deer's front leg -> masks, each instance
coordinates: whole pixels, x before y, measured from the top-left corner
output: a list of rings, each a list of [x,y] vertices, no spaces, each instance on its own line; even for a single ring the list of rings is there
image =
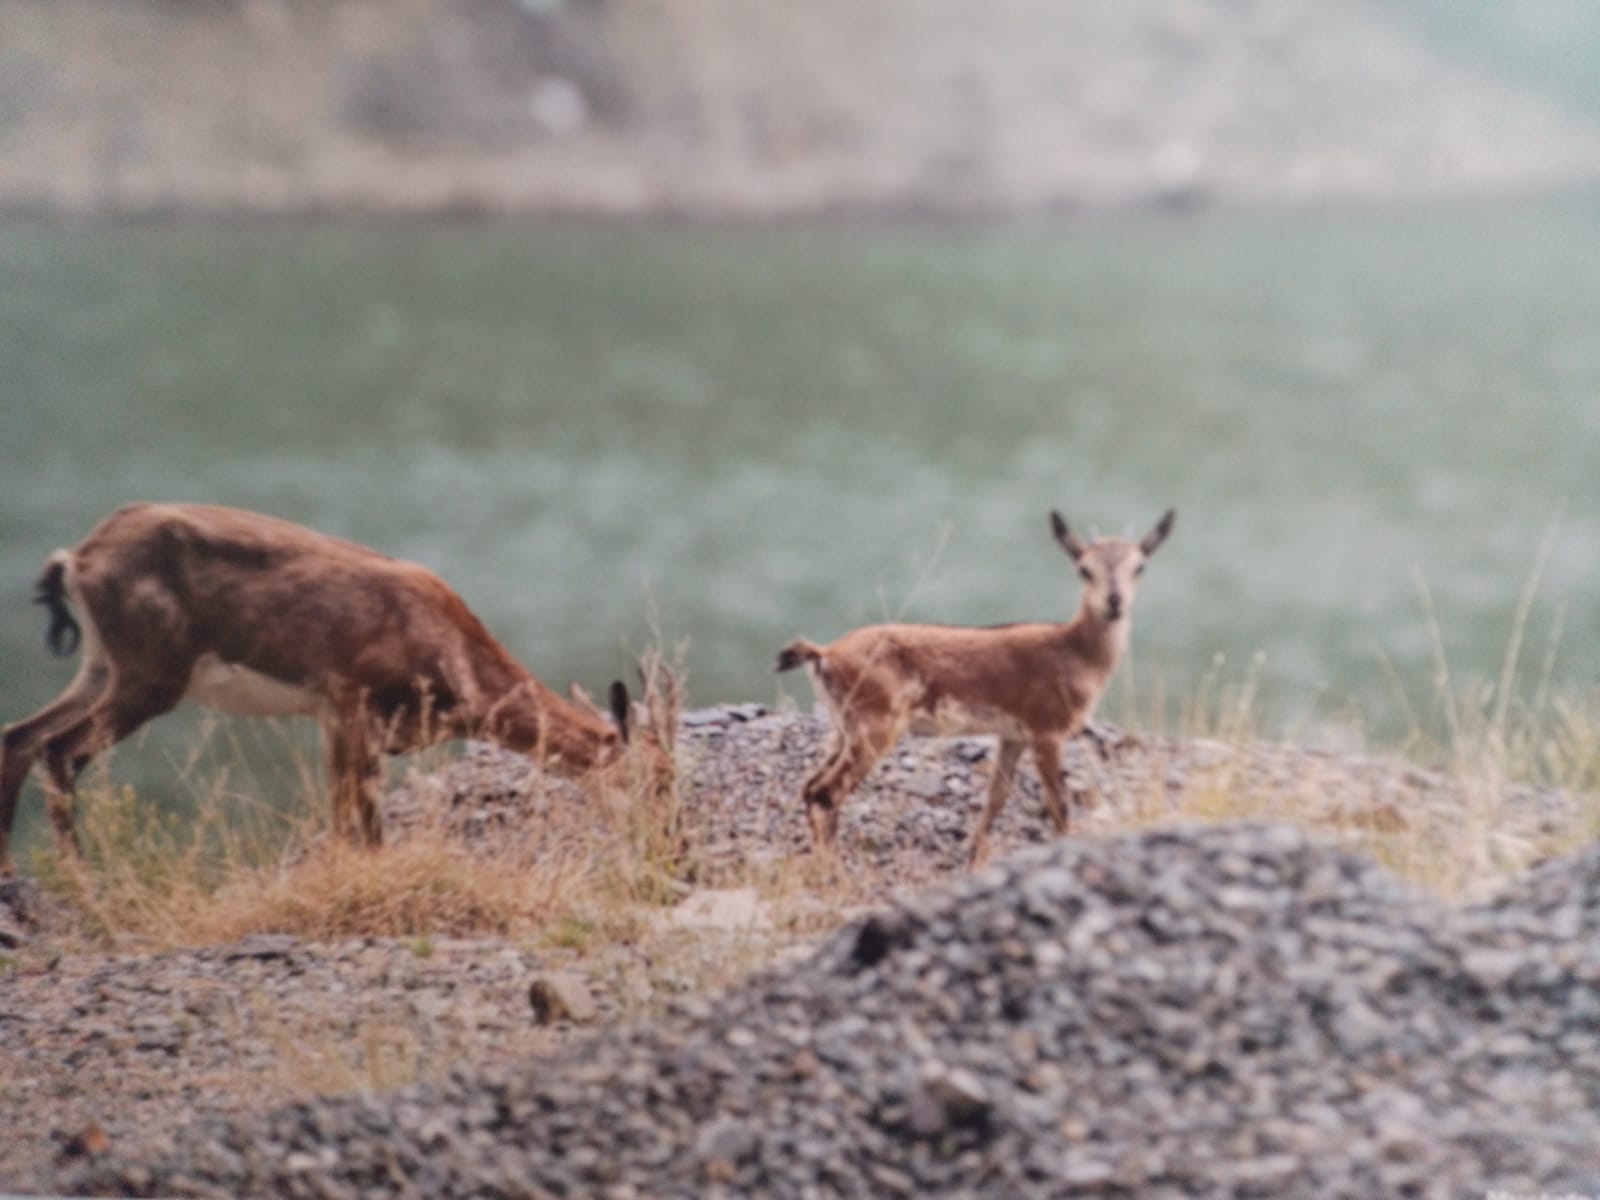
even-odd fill
[[[1070,819],[1061,779],[1061,746],[1055,736],[1045,735],[1035,738],[1032,749],[1042,788],[1048,814],[1057,835],[1068,833],[1070,826]]]
[[[376,847],[382,843],[382,831],[377,804],[381,773],[381,761],[364,715],[358,712],[342,714],[324,723],[333,829],[337,835],[358,845]]]
[[[1013,785],[1015,770],[1024,747],[1023,742],[1001,739],[999,746],[985,804],[969,841],[968,858],[968,869],[976,869],[988,859],[988,839],[993,823],[1001,811]]]

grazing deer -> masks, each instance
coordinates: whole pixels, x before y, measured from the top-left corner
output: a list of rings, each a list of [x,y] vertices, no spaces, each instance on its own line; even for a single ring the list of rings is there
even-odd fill
[[[840,806],[905,731],[926,735],[991,734],[1000,740],[985,806],[969,843],[969,866],[986,858],[988,833],[1005,802],[1023,749],[1032,748],[1050,818],[1058,834],[1066,832],[1070,821],[1060,782],[1063,738],[1083,732],[1128,643],[1132,603],[1145,563],[1171,531],[1176,513],[1170,509],[1140,542],[1107,537],[1085,545],[1055,511],[1050,514],[1052,534],[1076,564],[1084,585],[1078,612],[1070,624],[1028,623],[979,628],[895,623],[862,627],[823,647],[798,639],[780,651],[776,668],[780,673],[805,664],[818,697],[829,710],[833,735],[829,756],[807,781],[802,792],[815,848],[830,851],[836,839]]]
[[[0,748],[0,875],[11,873],[9,837],[23,781],[39,756],[46,762],[48,811],[59,838],[76,849],[72,800],[76,779],[90,759],[186,699],[237,716],[315,716],[323,731],[334,829],[357,842],[375,846],[382,838],[377,806],[381,753],[401,754],[453,737],[492,740],[568,777],[609,771],[622,757],[630,732],[630,698],[622,682],[612,684],[610,720],[574,685],[571,703],[544,686],[497,642],[450,587],[429,570],[270,516],[207,504],[133,504],[111,514],[74,548],[51,555],[36,585],[36,600],[50,612],[49,645],[60,656],[84,648],[77,675],[58,700],[5,730]],[[662,744],[650,730],[644,753],[663,757]],[[648,764],[652,771],[670,772],[664,761]]]

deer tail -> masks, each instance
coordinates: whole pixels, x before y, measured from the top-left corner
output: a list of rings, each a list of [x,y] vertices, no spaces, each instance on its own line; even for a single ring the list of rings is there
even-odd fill
[[[823,649],[802,638],[797,639],[786,646],[779,652],[775,668],[775,672],[785,672],[809,663],[820,662],[823,657]]]
[[[45,638],[51,651],[58,656],[70,656],[77,648],[81,639],[81,629],[68,608],[65,581],[69,560],[68,551],[58,551],[50,557],[35,585],[34,602],[47,608],[51,621]]]

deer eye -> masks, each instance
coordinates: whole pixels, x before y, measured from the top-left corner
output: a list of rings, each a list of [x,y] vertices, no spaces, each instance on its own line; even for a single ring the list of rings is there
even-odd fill
[[[1080,566],[1078,569],[1078,574],[1085,583],[1092,582],[1092,575],[1088,568]]]
[[[1141,563],[1134,569],[1134,576],[1140,576],[1144,573],[1146,564]]]

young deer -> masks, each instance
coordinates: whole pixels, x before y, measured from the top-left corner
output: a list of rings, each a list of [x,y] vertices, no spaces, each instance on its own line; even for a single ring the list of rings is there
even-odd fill
[[[40,755],[48,772],[47,805],[57,834],[74,848],[73,797],[76,778],[91,758],[186,699],[239,716],[309,715],[323,728],[335,830],[363,844],[379,843],[380,754],[402,754],[451,737],[484,738],[526,755],[568,777],[612,770],[629,738],[630,698],[622,682],[612,684],[610,720],[574,686],[570,703],[543,685],[500,645],[442,579],[425,568],[265,515],[204,504],[134,504],[115,511],[74,548],[52,554],[35,588],[51,617],[47,641],[60,656],[72,653],[81,637],[67,600],[80,615],[83,656],[75,678],[58,700],[4,730],[0,753],[0,876],[11,872],[9,838],[21,787]],[[641,741],[651,777],[671,778],[661,741],[650,731]]]
[[[781,672],[805,664],[818,697],[829,710],[834,735],[828,757],[807,781],[802,792],[816,849],[830,851],[836,839],[840,806],[905,731],[927,735],[992,734],[1000,741],[985,806],[969,843],[969,866],[986,858],[988,834],[1007,797],[1022,750],[1032,748],[1050,818],[1058,834],[1068,831],[1069,819],[1060,781],[1062,739],[1083,732],[1127,645],[1132,604],[1145,563],[1171,531],[1176,513],[1170,509],[1143,539],[1104,538],[1085,545],[1055,511],[1050,514],[1052,534],[1076,564],[1084,585],[1078,612],[1069,624],[1029,623],[980,628],[895,623],[862,627],[823,647],[798,639],[780,651],[776,669]]]

